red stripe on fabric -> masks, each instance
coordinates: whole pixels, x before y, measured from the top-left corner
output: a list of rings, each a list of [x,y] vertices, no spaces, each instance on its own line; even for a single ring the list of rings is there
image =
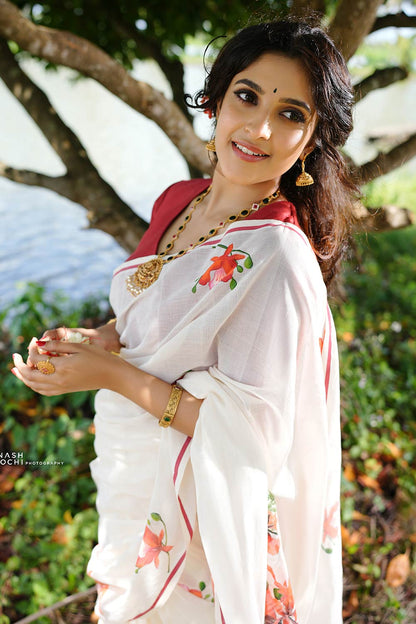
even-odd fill
[[[221,608],[220,607],[220,611],[222,624],[226,624],[225,621]]]
[[[137,263],[139,264],[132,265],[125,267],[120,268],[117,272],[113,273],[113,278],[115,277],[122,272],[134,268],[132,269],[136,268],[142,263]]]
[[[306,244],[308,240],[305,240],[305,234],[296,226],[292,224],[283,222],[281,223],[269,223],[256,226],[246,226],[248,225],[237,227],[232,227],[227,231],[227,235],[232,232],[241,231],[251,230],[255,230],[260,229],[266,227],[282,227],[287,228],[299,235]],[[210,239],[206,242],[200,246],[205,246],[214,239]]]
[[[165,591],[168,585],[172,579],[175,575],[182,563],[186,555],[186,551],[179,560],[172,571],[154,602],[147,610],[139,614],[130,620],[129,621],[135,620],[145,615],[151,611],[156,605]]]
[[[183,562],[186,555],[186,551],[178,561],[171,573],[167,579],[160,592],[152,605],[145,611],[139,614],[130,620],[131,621],[135,620],[145,615],[151,611],[156,605],[165,591],[167,587]],[[191,437],[188,437],[182,447],[175,464],[173,480],[175,484],[177,477],[180,464],[185,452],[189,445],[191,441]],[[178,495],[178,500],[187,526],[189,531],[192,539],[193,531],[188,518],[185,511],[181,500]]]
[[[326,370],[325,379],[325,385],[326,401],[328,397],[329,383],[331,368],[332,341],[332,326],[330,309],[327,304],[327,314],[329,326],[329,340],[327,356]]]
[[[179,454],[175,464],[173,479],[175,485],[178,474],[179,467],[184,455],[184,454],[188,447],[191,441],[191,437],[187,437],[187,438]]]
[[[191,540],[193,536],[193,529],[188,517],[180,497],[178,495],[178,500],[182,514],[184,518]]]
[[[245,226],[233,228],[227,231],[227,235],[230,233],[239,231],[256,230],[261,229],[265,227],[283,227],[289,229],[295,233],[302,239],[305,244],[308,244],[304,234],[302,232],[298,227],[291,224],[281,222],[283,223],[269,223],[256,226]],[[220,242],[223,237],[215,239],[212,238],[198,246],[193,248],[195,249],[198,247],[211,246]],[[141,263],[136,263],[138,264],[130,265],[127,267],[123,267],[113,274],[113,277],[115,277],[122,272],[128,270],[137,268]],[[185,255],[181,256],[185,258]]]
[[[298,227],[291,224],[282,222],[283,223],[269,223],[256,226],[251,226],[231,227],[227,232],[227,236],[231,233],[239,231],[256,230],[261,229],[267,227],[283,227],[289,229],[298,235],[302,239],[305,244],[308,244],[307,238],[305,241],[305,235]],[[216,244],[221,241],[223,237],[221,237],[216,239],[212,238],[208,240],[197,247],[202,247],[211,245]]]

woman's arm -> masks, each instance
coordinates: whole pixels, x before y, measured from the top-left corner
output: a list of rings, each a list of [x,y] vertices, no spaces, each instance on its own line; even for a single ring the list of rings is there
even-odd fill
[[[85,390],[107,389],[117,392],[138,405],[158,419],[164,414],[173,387],[168,383],[135,367],[97,344],[82,344],[63,342],[55,340],[37,341],[33,339],[29,346],[29,358],[26,364],[18,353],[13,356],[14,363],[13,374],[34,391],[47,396],[51,396]],[[202,401],[187,393],[183,392],[172,426],[186,435],[192,437],[199,412]],[[35,367],[38,362],[46,359],[45,355],[39,355],[38,348],[61,355],[50,360],[55,370],[50,376],[42,373]],[[102,331],[112,333],[110,327]]]

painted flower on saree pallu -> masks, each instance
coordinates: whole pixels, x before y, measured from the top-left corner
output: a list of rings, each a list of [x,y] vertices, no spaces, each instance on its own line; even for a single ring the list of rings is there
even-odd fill
[[[280,584],[276,579],[273,571],[269,565],[267,570],[271,576],[270,582],[268,582],[266,594],[265,619],[265,624],[298,624],[292,589],[289,581],[285,581]]]
[[[323,530],[322,545],[321,545],[323,549],[327,554],[331,554],[333,551],[333,547],[334,543],[338,536],[339,532],[337,514],[339,506],[338,501],[330,508],[325,510],[325,514]]]
[[[278,533],[277,520],[277,514],[276,501],[273,493],[269,491],[268,498],[268,553],[271,555],[275,555],[279,554],[280,546],[280,541]]]
[[[182,583],[177,584],[188,592],[197,597],[214,603],[213,592],[209,592],[209,588],[207,594],[207,586],[205,582],[201,581],[198,589],[193,589]]]
[[[144,533],[143,540],[140,548],[140,552],[136,562],[136,573],[143,567],[152,563],[152,561],[157,569],[159,566],[159,556],[162,552],[167,554],[168,562],[167,571],[170,572],[170,556],[169,551],[174,547],[167,544],[167,529],[165,524],[161,517],[158,513],[155,512],[150,514],[153,521],[162,523],[164,528],[158,534],[150,530],[149,526],[146,526]],[[150,525],[152,521],[148,520],[148,525]]]
[[[220,247],[226,250],[221,256],[215,256],[211,258],[212,265],[204,272],[202,276],[197,279],[191,291],[195,294],[198,284],[204,286],[208,284],[210,289],[219,282],[229,282],[230,289],[234,289],[237,285],[237,281],[234,277],[234,271],[242,273],[245,268],[250,269],[253,265],[251,257],[248,253],[241,250],[237,250],[233,251],[233,244],[227,246],[219,244],[212,248]],[[244,260],[243,266],[237,261]]]

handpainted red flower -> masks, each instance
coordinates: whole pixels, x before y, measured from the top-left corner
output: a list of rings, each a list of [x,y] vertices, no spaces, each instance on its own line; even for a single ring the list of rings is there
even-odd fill
[[[323,544],[328,538],[333,539],[337,538],[338,534],[338,527],[337,520],[335,514],[338,509],[338,502],[336,502],[329,510],[325,510],[325,514],[323,532]]]
[[[290,582],[279,583],[276,579],[272,568],[268,565],[268,572],[272,575],[273,583],[268,585],[266,593],[265,620],[265,624],[297,624],[297,617],[294,602],[293,593]]]
[[[269,587],[266,594],[265,622],[268,624],[296,624],[296,611],[294,607],[293,593],[290,584],[285,583],[283,584],[277,583],[273,590]]]
[[[280,548],[280,542],[277,529],[277,518],[275,512],[269,512],[268,517],[268,553],[272,555],[278,555]]]
[[[182,583],[179,583],[177,584],[188,592],[199,598],[203,598],[203,595],[201,590],[199,589],[193,589]]]
[[[232,254],[233,244],[230,244],[222,256],[216,256],[211,258],[212,264],[203,275],[199,278],[199,284],[204,285],[209,284],[210,289],[217,283],[221,281],[226,282],[230,281],[237,266],[239,260],[245,259],[246,256],[241,254]]]
[[[164,530],[162,529],[159,534],[154,533],[146,526],[143,538],[144,548],[144,556],[138,556],[136,563],[136,567],[139,569],[153,562],[156,568],[159,568],[159,553],[164,552],[169,553],[173,546],[164,545],[163,542],[164,534]]]

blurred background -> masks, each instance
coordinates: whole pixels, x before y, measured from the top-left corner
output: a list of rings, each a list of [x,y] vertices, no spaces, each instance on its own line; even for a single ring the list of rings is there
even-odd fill
[[[136,245],[148,222],[154,200],[171,182],[210,172],[203,143],[211,137],[211,122],[205,114],[190,114],[183,102],[184,93],[194,94],[204,85],[204,47],[215,37],[229,34],[250,22],[314,10],[347,59],[356,89],[355,127],[344,151],[361,186],[363,195],[351,253],[331,305],[336,320],[341,360],[343,447],[343,534],[345,580],[344,623],[414,624],[416,620],[415,515],[416,479],[416,227],[416,2],[369,0],[364,9],[358,0],[277,1],[197,0],[184,10],[183,3],[122,0],[115,5],[98,0],[0,1],[0,447],[0,624],[31,621],[80,623],[90,621],[95,591],[84,570],[96,533],[95,496],[87,465],[93,456],[93,393],[83,393],[51,399],[34,395],[10,374],[12,351],[24,352],[29,339],[51,326],[94,326],[111,316],[107,301],[112,272]],[[211,45],[205,60],[207,65],[224,38]],[[70,604],[50,607],[72,594]]]

